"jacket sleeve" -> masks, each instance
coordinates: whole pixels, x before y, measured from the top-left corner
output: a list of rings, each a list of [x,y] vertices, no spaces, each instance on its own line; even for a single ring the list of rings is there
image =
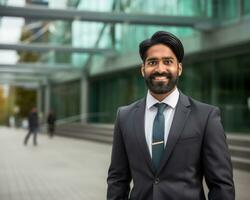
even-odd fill
[[[233,177],[232,166],[231,160],[226,140],[226,136],[223,129],[220,118],[220,112],[218,108],[213,108],[210,113],[208,117],[204,137],[202,154],[203,160],[203,166],[205,178],[208,188],[209,188],[208,197],[209,200],[235,200],[235,193]]]
[[[115,124],[113,139],[113,143],[111,159],[111,163],[109,168],[107,181],[108,185],[107,192],[107,200],[127,200],[129,195],[130,188],[131,176],[128,160],[128,159],[125,146],[122,133],[120,127],[120,112],[118,109],[118,112]]]

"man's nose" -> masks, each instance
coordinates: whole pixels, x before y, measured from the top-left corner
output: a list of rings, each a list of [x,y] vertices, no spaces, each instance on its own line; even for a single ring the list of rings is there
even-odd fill
[[[159,72],[165,72],[166,71],[166,67],[162,61],[161,60],[158,64],[157,69],[155,69]]]

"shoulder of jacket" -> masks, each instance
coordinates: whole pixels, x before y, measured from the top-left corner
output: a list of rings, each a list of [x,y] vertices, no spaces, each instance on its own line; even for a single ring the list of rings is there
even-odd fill
[[[216,106],[202,102],[191,97],[188,97],[190,102],[190,104],[203,110],[211,111],[214,110],[218,110],[220,109]]]
[[[125,113],[130,112],[138,106],[140,105],[138,104],[144,103],[145,99],[146,98],[141,98],[143,99],[140,99],[128,105],[122,106],[118,108],[118,112],[120,112]]]

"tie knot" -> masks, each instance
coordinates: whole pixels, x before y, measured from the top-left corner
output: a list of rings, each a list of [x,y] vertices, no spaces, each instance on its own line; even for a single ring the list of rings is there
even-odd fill
[[[167,106],[167,104],[163,103],[156,103],[155,106],[156,107],[158,108],[158,113],[164,114],[163,113],[164,111]]]

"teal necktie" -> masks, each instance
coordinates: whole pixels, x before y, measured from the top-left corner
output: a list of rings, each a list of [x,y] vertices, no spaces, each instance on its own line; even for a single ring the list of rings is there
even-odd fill
[[[158,103],[154,105],[154,106],[158,108],[158,110],[153,123],[152,143],[152,160],[156,169],[158,169],[160,165],[160,163],[164,150],[164,140],[165,130],[164,132],[165,126],[165,118],[163,113],[167,105],[164,103]]]

